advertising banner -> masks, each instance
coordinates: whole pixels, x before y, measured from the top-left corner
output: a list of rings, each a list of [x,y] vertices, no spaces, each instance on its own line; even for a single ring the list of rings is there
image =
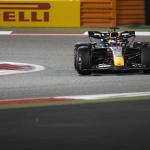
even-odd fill
[[[11,0],[7,1],[0,1],[0,26],[17,27],[80,27],[80,1],[78,0],[52,0],[48,1],[22,0],[23,1],[17,0]]]

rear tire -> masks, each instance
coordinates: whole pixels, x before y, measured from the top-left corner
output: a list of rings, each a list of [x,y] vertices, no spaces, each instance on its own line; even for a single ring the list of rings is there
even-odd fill
[[[74,64],[75,68],[80,75],[90,75],[91,73],[91,69],[90,71],[91,67],[91,59],[90,50],[86,47],[80,47],[75,51],[74,58]]]
[[[141,63],[146,66],[147,69],[146,69],[142,71],[146,74],[149,74],[150,72],[150,44],[146,44],[148,45],[144,45],[141,50]]]

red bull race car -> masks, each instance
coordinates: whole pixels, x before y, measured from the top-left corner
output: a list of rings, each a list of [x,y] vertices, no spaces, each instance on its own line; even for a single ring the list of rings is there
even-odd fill
[[[134,70],[139,71],[145,73],[150,73],[150,43],[146,42],[135,42],[135,31],[131,31],[117,32],[116,29],[112,29],[114,30],[109,32],[104,33],[97,31],[89,31],[88,33],[90,41],[89,43],[83,43],[79,42],[75,44],[74,55],[74,66],[76,71],[81,75],[90,75],[92,72],[97,71],[107,71],[105,70],[114,71],[127,71]],[[96,42],[92,40],[96,39]]]

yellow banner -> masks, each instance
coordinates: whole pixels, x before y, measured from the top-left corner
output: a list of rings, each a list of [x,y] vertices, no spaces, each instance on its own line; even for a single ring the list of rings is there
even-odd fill
[[[80,27],[80,1],[78,0],[51,0],[47,1],[23,0],[11,0],[7,1],[0,1],[0,26],[17,27]]]

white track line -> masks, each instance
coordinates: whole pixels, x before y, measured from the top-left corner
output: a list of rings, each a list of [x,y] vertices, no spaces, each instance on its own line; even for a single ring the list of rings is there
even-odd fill
[[[135,32],[135,35],[138,36],[150,36],[150,32]],[[85,32],[84,35],[87,36],[88,34],[88,32]]]
[[[150,32],[135,32],[136,36],[150,36]]]
[[[13,33],[13,31],[0,31],[0,35],[16,35],[20,36],[18,35],[24,36],[22,35],[27,36],[25,35],[32,36],[44,36],[42,35],[47,36],[87,36],[88,34],[88,32],[80,33],[82,34],[78,33],[80,34],[76,33],[72,33],[72,34],[68,32],[68,35],[66,32],[65,34],[61,33],[47,33],[49,32],[45,33],[47,32],[43,33],[45,32],[41,33],[35,33],[37,32],[33,33],[27,32],[22,33],[16,32]],[[135,32],[136,36],[150,36],[150,32]]]
[[[69,96],[55,97],[56,98],[66,98],[67,100],[67,98],[71,99],[75,99],[88,100],[104,99],[113,98],[117,98],[130,97],[145,96],[150,96],[150,92],[136,92],[132,93],[121,93],[107,94],[92,95],[88,95],[74,96]]]
[[[11,35],[12,33],[12,31],[0,31],[0,35]]]

